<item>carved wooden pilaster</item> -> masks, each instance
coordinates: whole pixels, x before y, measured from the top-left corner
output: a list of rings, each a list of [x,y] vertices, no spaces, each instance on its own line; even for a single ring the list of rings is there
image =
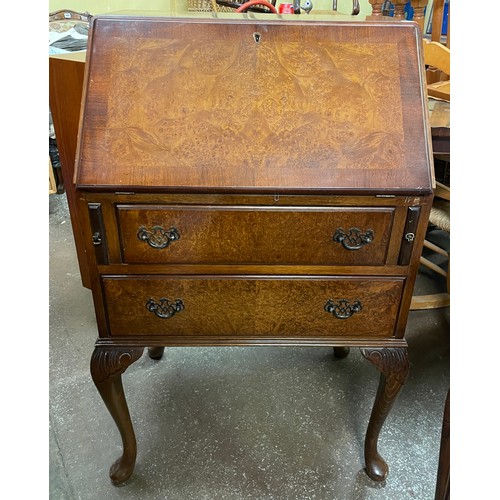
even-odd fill
[[[377,450],[377,443],[381,429],[395,400],[407,378],[409,370],[409,364],[407,348],[362,348],[361,353],[367,359],[379,370],[381,374],[377,393],[371,415],[365,439],[365,461],[367,473],[371,479],[378,481],[384,480],[388,473],[388,466]]]
[[[143,352],[144,347],[107,347],[97,346],[92,354],[90,366],[92,378],[106,406],[117,426],[121,436],[123,445],[123,452],[121,457],[111,465],[109,474],[113,484],[117,485],[122,483],[130,477],[134,469],[137,451],[135,435],[123,389],[121,375],[131,364],[140,358]]]

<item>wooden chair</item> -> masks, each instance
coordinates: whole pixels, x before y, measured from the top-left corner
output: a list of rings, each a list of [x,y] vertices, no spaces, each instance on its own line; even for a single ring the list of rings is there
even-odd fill
[[[440,70],[442,80],[427,84],[429,98],[433,97],[450,101],[450,49],[439,42],[424,40],[424,62],[428,71]],[[447,292],[428,295],[413,296],[411,306],[412,310],[446,307],[450,304],[449,283],[449,251],[426,239],[423,246],[431,251],[444,256],[448,259],[448,269],[444,270],[429,259],[423,256],[419,259],[422,265],[445,277],[447,281]],[[430,224],[450,234],[450,188],[442,183],[436,182],[435,198],[429,219]],[[444,155],[434,155],[439,158]]]
[[[430,5],[432,9],[432,27],[431,40],[442,43],[449,48],[450,44],[449,16],[451,0],[448,0],[448,12],[447,33],[443,38],[442,33],[442,28],[445,15],[445,8],[446,0],[369,0],[372,7],[372,12],[371,16],[376,18],[380,16],[389,16],[393,7],[394,19],[405,19],[405,7],[409,2],[413,10],[413,21],[420,25],[423,34],[425,33],[424,26],[426,15],[426,10]],[[333,0],[335,6],[337,0]]]
[[[58,191],[54,173],[51,160],[49,155],[49,194],[54,194]]]
[[[79,12],[68,9],[62,9],[49,13],[49,23],[56,21],[66,21],[70,20],[77,21],[82,21],[88,23],[92,17],[89,12]]]
[[[427,68],[436,68],[448,76],[448,80],[428,84],[428,95],[436,98],[450,100],[450,82],[449,78],[450,68],[450,52],[448,48],[437,42],[424,41],[424,60]],[[427,239],[424,242],[424,247],[432,252],[445,256],[448,261],[448,268],[445,270],[423,255],[420,260],[422,265],[445,277],[447,281],[447,292],[428,295],[413,296],[411,306],[412,310],[446,307],[450,304],[449,285],[449,254],[448,250],[436,245]],[[432,226],[450,233],[450,188],[442,183],[436,182],[435,198],[429,221]],[[436,158],[442,158],[444,155],[435,155]]]
[[[439,42],[424,40],[424,59],[427,69],[426,73],[427,79],[427,89],[429,97],[433,97],[450,101],[450,49]]]
[[[449,251],[443,247],[432,242],[427,237],[424,241],[424,247],[430,251],[445,257],[447,260],[447,268],[446,270],[428,258],[422,255],[420,258],[420,264],[446,278],[446,292],[423,295],[413,295],[410,310],[416,310],[446,307],[450,305],[450,290]],[[429,220],[429,225],[444,231],[450,234],[450,189],[446,186],[440,183],[436,183],[435,197]]]

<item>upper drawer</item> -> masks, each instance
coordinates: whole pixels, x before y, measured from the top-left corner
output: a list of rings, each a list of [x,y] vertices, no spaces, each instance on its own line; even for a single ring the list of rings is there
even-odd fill
[[[358,208],[235,206],[181,206],[117,205],[122,261],[126,263],[229,264],[314,265],[384,265],[386,258],[394,215],[394,208]]]

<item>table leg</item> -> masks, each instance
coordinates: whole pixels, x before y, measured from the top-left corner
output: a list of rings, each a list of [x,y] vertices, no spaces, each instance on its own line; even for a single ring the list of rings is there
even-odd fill
[[[367,473],[370,478],[377,481],[383,481],[388,475],[388,466],[377,450],[377,443],[381,429],[390,410],[408,375],[409,367],[407,348],[362,348],[361,353],[367,359],[381,372],[380,380],[365,439],[365,460]]]
[[[97,346],[93,352],[90,365],[92,378],[104,402],[116,424],[121,435],[123,446],[123,455],[113,463],[109,473],[112,483],[116,485],[123,483],[131,476],[135,465],[137,450],[135,435],[123,389],[121,376],[130,365],[141,357],[144,347],[115,347]]]
[[[334,353],[334,357],[341,359],[342,359],[348,356],[350,349],[349,347],[334,347],[333,349]]]
[[[149,347],[148,350],[148,354],[151,359],[157,360],[161,359],[164,353],[164,351],[165,347]]]

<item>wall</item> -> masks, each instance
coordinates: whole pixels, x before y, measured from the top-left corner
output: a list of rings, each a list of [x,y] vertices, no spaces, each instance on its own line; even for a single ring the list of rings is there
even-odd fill
[[[143,10],[174,12],[177,10],[178,13],[183,11],[182,5],[187,6],[187,0],[149,0],[146,8],[143,0],[49,0],[49,12],[61,9],[70,9],[80,12],[87,11],[95,15],[110,12],[125,10]],[[331,10],[332,0],[312,0],[314,6],[314,10]],[[338,11],[342,13],[349,14],[352,8],[352,0],[338,0]],[[368,0],[360,0],[361,15],[369,15],[371,12],[371,6]],[[275,5],[279,5],[284,0],[277,0]]]
[[[146,8],[144,5],[144,0],[58,0],[49,0],[49,13],[61,9],[70,9],[79,12],[83,12],[87,11],[92,14],[99,14],[116,11],[125,10],[148,10],[171,11],[171,3],[175,3],[175,0],[148,0]]]

